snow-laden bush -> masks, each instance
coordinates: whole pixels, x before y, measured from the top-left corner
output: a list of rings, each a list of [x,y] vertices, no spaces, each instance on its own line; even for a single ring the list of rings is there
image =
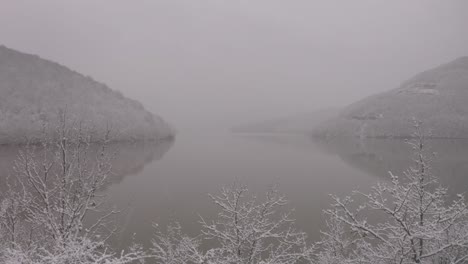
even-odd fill
[[[318,245],[318,263],[330,264],[357,263],[381,264],[394,263],[468,263],[468,209],[464,195],[458,195],[454,198],[450,196],[447,189],[440,186],[437,178],[431,173],[429,148],[420,125],[417,122],[413,140],[409,141],[414,150],[414,159],[415,165],[403,173],[403,177],[399,177],[391,173],[391,183],[378,183],[369,193],[356,191],[352,196],[341,198],[332,195],[333,201],[332,208],[325,211],[328,217],[327,228],[323,233],[323,239]]]
[[[111,154],[105,149],[113,136],[109,130],[102,139],[91,138],[89,131],[78,122],[69,122],[64,114],[55,130],[56,135],[45,135],[41,137],[40,144],[29,144],[24,147],[15,163],[14,174],[7,179],[7,189],[0,194],[0,263],[20,264],[84,264],[88,263],[117,264],[129,263],[146,257],[145,252],[136,246],[117,255],[106,242],[117,230],[111,218],[120,212],[106,208],[104,196],[99,193],[111,172]]]
[[[36,247],[27,249],[14,247],[8,247],[2,250],[1,263],[8,264],[92,264],[116,264],[139,263],[143,260],[146,255],[144,250],[137,246],[132,247],[126,252],[124,251],[119,254],[116,253],[101,241],[96,242],[86,238],[81,238],[77,239],[71,239],[67,241],[63,241],[57,242],[51,246],[47,247],[36,246]]]
[[[201,234],[196,237],[190,237],[182,233],[178,224],[170,226],[166,233],[159,230],[153,242],[153,254],[158,263],[171,263],[175,264],[190,263],[223,264],[240,263],[284,264],[301,263],[311,263],[313,255],[313,247],[308,244],[306,234],[295,229],[295,221],[291,216],[291,212],[283,209],[287,202],[285,197],[279,193],[276,187],[272,188],[266,192],[264,200],[259,202],[255,197],[248,197],[246,185],[236,184],[223,188],[219,195],[209,195],[219,210],[216,218],[212,221],[201,220]],[[202,246],[209,247],[209,250],[201,250]]]

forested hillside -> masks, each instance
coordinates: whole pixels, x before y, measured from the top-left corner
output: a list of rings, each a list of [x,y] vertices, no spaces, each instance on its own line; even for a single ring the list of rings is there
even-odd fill
[[[417,119],[432,131],[428,136],[442,138],[468,138],[468,57],[461,57],[451,62],[421,73],[406,81],[399,87],[387,92],[368,97],[349,106],[342,110],[338,117],[327,122],[315,130],[315,135],[328,137],[339,136],[368,137],[407,137],[411,135],[412,127],[412,119]]]
[[[173,132],[169,125],[158,116],[149,112],[138,102],[125,97],[120,93],[111,89],[105,85],[56,63],[46,60],[34,55],[25,54],[0,45],[0,143],[20,143],[31,138],[40,137],[45,126],[52,130],[57,123],[61,114],[66,113],[68,119],[83,123],[97,133],[103,133],[109,128],[117,132],[114,139],[121,140],[146,139],[158,139],[171,136]]]

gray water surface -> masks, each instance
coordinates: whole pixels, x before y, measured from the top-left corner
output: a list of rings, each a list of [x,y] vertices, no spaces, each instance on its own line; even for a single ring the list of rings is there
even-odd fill
[[[294,212],[298,227],[308,233],[312,240],[318,239],[323,222],[322,210],[328,207],[330,202],[329,194],[346,195],[357,189],[365,191],[377,182],[389,180],[388,171],[399,174],[411,164],[410,160],[411,150],[403,140],[359,140],[345,141],[335,140],[326,142],[314,141],[309,137],[298,135],[275,135],[261,134],[251,135],[221,134],[215,135],[180,133],[174,142],[164,142],[156,144],[121,144],[119,152],[114,163],[115,173],[103,192],[108,196],[109,203],[124,211],[118,219],[122,232],[112,239],[112,243],[117,247],[127,246],[133,239],[148,246],[153,233],[153,222],[163,227],[173,220],[179,222],[186,233],[195,235],[200,231],[199,216],[209,219],[216,215],[216,209],[207,194],[217,194],[223,185],[228,185],[236,181],[247,184],[251,192],[260,196],[271,184],[279,184],[280,191],[286,195]],[[434,159],[434,173],[440,175],[442,184],[449,186],[454,193],[465,192],[468,186],[468,141],[456,140],[433,140],[431,152],[437,153]],[[3,147],[0,151],[0,165],[5,168],[14,160],[17,150],[12,147]]]
[[[330,202],[329,194],[348,195],[354,190],[367,190],[377,182],[389,180],[388,171],[399,174],[411,165],[411,148],[402,140],[368,140],[317,142],[308,137],[299,135],[278,135],[258,134],[246,135],[224,134],[213,135],[193,134],[180,134],[166,154],[159,160],[148,163],[142,171],[134,175],[126,177],[120,182],[110,187],[107,192],[111,200],[120,207],[128,206],[129,211],[122,224],[125,232],[114,242],[124,246],[132,236],[145,243],[150,242],[153,222],[163,226],[172,221],[178,221],[187,233],[195,235],[199,232],[200,226],[198,222],[201,216],[208,219],[216,215],[216,208],[208,197],[209,193],[217,193],[223,185],[227,185],[237,181],[247,184],[252,193],[260,195],[272,184],[279,184],[281,190],[290,201],[290,207],[294,208],[298,227],[307,232],[313,240],[318,239],[320,235],[319,231],[323,224],[322,210],[328,207]],[[456,192],[464,192],[468,185],[468,141],[452,140],[437,140],[432,143],[432,151],[437,153],[434,164],[434,172],[444,171],[441,180],[443,184],[448,185]]]

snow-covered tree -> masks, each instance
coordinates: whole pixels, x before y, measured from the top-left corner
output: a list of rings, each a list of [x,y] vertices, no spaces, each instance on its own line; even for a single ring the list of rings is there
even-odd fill
[[[105,206],[105,197],[99,193],[111,172],[111,155],[107,148],[112,137],[111,130],[100,138],[92,138],[93,133],[79,122],[71,122],[63,112],[58,126],[55,130],[55,135],[45,134],[39,139],[40,144],[29,144],[24,147],[15,163],[14,173],[7,181],[7,191],[0,194],[0,263],[32,263],[36,264],[75,263],[109,263],[120,264],[146,258],[145,252],[136,246],[119,254],[115,254],[106,242],[117,230],[111,218],[119,212]]]
[[[332,195],[333,201],[332,208],[325,211],[328,217],[327,228],[323,233],[323,239],[318,245],[318,263],[448,263],[453,264],[468,263],[468,209],[464,195],[458,195],[454,198],[448,195],[447,188],[441,187],[432,172],[430,165],[431,155],[423,132],[420,124],[416,122],[414,137],[408,141],[414,150],[414,159],[415,165],[403,173],[402,178],[390,173],[391,182],[378,184],[368,193],[356,191],[352,196],[341,198]]]
[[[209,195],[219,210],[216,218],[212,222],[201,218],[201,234],[193,238],[181,233],[179,225],[171,225],[166,232],[158,232],[153,242],[153,254],[159,263],[172,263],[177,264],[188,263],[225,264],[244,263],[281,264],[304,263],[312,263],[313,249],[307,242],[307,237],[305,233],[294,229],[295,221],[291,216],[291,212],[284,209],[287,202],[284,196],[279,193],[276,187],[267,190],[264,201],[259,201],[254,197],[248,197],[246,185],[235,184],[228,187],[224,187],[219,195]],[[202,246],[210,248],[203,251]]]
[[[118,264],[141,263],[145,259],[146,253],[141,247],[137,246],[131,247],[128,251],[124,251],[117,253],[113,251],[102,241],[93,241],[87,238],[81,238],[77,239],[71,239],[62,243],[53,244],[53,246],[45,247],[37,246],[32,249],[25,250],[21,248],[7,247],[2,250],[2,255],[0,259],[1,263],[8,264]]]

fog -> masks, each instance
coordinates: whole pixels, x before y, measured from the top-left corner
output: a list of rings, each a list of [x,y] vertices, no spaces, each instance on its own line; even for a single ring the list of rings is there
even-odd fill
[[[83,0],[75,1],[53,0],[1,0],[0,15],[0,44],[58,62],[106,84],[143,103],[147,109],[161,115],[181,131],[189,129],[225,129],[244,122],[266,119],[332,106],[343,106],[368,95],[393,88],[416,73],[468,54],[468,1],[412,0],[313,1],[309,0],[199,0]]]

